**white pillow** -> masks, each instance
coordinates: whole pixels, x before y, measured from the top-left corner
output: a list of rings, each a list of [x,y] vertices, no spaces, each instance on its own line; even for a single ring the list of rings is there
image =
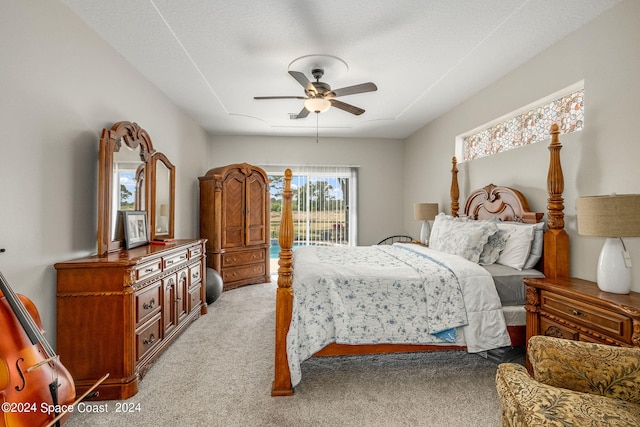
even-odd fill
[[[494,223],[486,221],[469,221],[456,218],[441,213],[435,218],[429,241],[429,247],[446,253],[453,254],[461,256],[470,261],[477,263],[486,243],[490,237],[498,231],[498,226]]]
[[[530,254],[532,242],[536,225],[534,224],[528,224],[505,222],[498,222],[497,226],[500,230],[504,230],[508,232],[508,237],[504,249],[501,253],[496,263],[508,266],[520,270],[522,270]]]
[[[523,268],[528,269],[534,268],[540,259],[542,255],[544,242],[544,236],[545,222],[540,222],[535,224],[534,230],[534,234],[530,252],[529,256]]]
[[[508,236],[508,231],[499,229],[496,233],[490,236],[487,242],[484,247],[479,259],[478,263],[481,265],[490,265],[495,263],[498,259],[502,251],[504,250]]]

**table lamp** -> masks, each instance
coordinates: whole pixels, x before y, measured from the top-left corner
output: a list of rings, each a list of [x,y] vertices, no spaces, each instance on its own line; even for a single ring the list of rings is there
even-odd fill
[[[597,268],[597,284],[602,291],[620,294],[629,294],[631,287],[631,259],[621,237],[640,237],[640,194],[624,195],[599,196],[581,197],[576,200],[578,231],[579,235],[607,237],[600,253]]]
[[[438,203],[415,203],[414,206],[414,219],[423,221],[420,236],[420,242],[428,246],[429,237],[430,233],[430,227],[429,220],[433,220],[438,213]]]

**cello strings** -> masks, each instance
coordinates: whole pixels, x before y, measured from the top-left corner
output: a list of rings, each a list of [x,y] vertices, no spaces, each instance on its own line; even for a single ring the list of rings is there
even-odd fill
[[[19,315],[22,320],[27,323],[30,329],[36,337],[38,342],[42,345],[48,357],[55,355],[55,352],[42,333],[35,321],[31,316],[24,305],[15,292],[9,285],[4,275],[0,272],[0,280],[2,283],[2,290],[7,301],[13,309],[19,313],[15,313],[17,317]]]

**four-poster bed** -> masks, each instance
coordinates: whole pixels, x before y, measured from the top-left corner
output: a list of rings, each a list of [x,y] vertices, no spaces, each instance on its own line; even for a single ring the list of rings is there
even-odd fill
[[[488,324],[487,318],[493,319],[497,310],[502,310],[494,288],[492,276],[489,276],[491,290],[473,291],[478,285],[473,281],[478,274],[478,284],[487,278],[473,269],[472,273],[464,272],[473,279],[454,278],[457,286],[461,287],[465,305],[473,302],[473,298],[483,298],[479,293],[488,294],[488,302],[478,303],[484,306],[495,305],[481,314],[482,319],[479,326],[464,325],[450,330],[465,330],[467,339],[440,338],[439,332],[429,336],[439,335],[434,341],[428,340],[429,344],[403,343],[388,343],[386,336],[382,341],[372,340],[377,344],[364,344],[346,340],[350,344],[322,343],[323,348],[313,351],[312,355],[321,356],[446,350],[467,348],[467,341],[470,352],[473,346],[474,352],[482,350],[487,345],[499,347],[503,345],[523,346],[525,342],[525,327],[523,322],[513,326],[504,326],[497,320],[498,326]],[[276,396],[293,395],[293,388],[299,379],[299,372],[294,372],[294,381],[292,386],[291,363],[295,365],[298,361],[290,362],[297,356],[287,357],[287,335],[290,328],[306,327],[300,319],[312,318],[318,313],[312,313],[308,316],[297,314],[292,324],[293,313],[305,309],[294,307],[293,278],[293,253],[292,249],[294,236],[292,214],[291,170],[286,170],[285,175],[285,188],[283,192],[283,207],[279,238],[280,252],[276,301],[275,359],[274,380],[271,395]],[[470,194],[465,203],[463,216],[469,220],[459,220],[459,191],[455,156],[452,169],[451,196],[451,216],[436,220],[452,222],[465,228],[471,222],[474,226],[483,223],[505,225],[501,222],[514,222],[535,224],[542,220],[543,213],[530,212],[527,200],[519,191],[504,187],[495,186],[491,184]],[[544,252],[537,264],[546,277],[567,277],[569,269],[569,252],[568,235],[564,229],[563,178],[559,153],[561,146],[558,139],[559,130],[557,125],[553,125],[551,129],[552,140],[549,149],[551,153],[547,179],[548,201],[547,222],[548,230],[544,233],[543,246]],[[429,258],[437,264],[444,265],[450,262],[451,255],[439,253],[432,248],[422,248],[418,245],[402,244],[391,246],[404,254],[389,253],[388,265],[417,262],[417,258]],[[309,261],[302,261],[302,256],[295,258],[300,264],[296,270],[296,283],[302,278],[304,269],[310,270],[324,267],[316,262],[320,258],[331,258],[330,248],[323,248],[312,254]],[[489,344],[475,342],[474,334],[481,334],[484,329],[498,331],[488,340]],[[358,264],[359,260],[354,261],[338,260],[330,268],[334,268],[339,265]],[[315,298],[325,290],[311,289],[308,294]],[[350,285],[348,278],[335,280],[344,283],[347,290]],[[334,318],[341,318],[343,314],[333,315],[336,313],[323,316]],[[398,256],[407,257],[407,261],[395,262]],[[465,268],[470,267],[471,262],[463,259]],[[313,333],[301,332],[300,336],[314,335]],[[344,300],[354,299],[353,295],[347,295]],[[357,273],[350,272],[352,282]],[[430,274],[420,271],[420,277]],[[341,292],[333,287],[331,293]],[[314,299],[314,303],[319,307],[325,302],[317,303]],[[501,336],[499,331],[501,327],[505,330]],[[352,331],[353,327],[347,326],[347,331]],[[341,272],[331,271],[333,276]],[[325,279],[321,277],[318,281],[324,283]],[[466,308],[473,317],[472,309]],[[343,253],[336,258],[345,258]],[[334,324],[330,325],[332,335]],[[369,329],[367,324],[361,329]],[[368,303],[355,303],[361,306]],[[465,280],[474,285],[465,284]],[[335,323],[340,323],[341,319],[337,319]],[[470,332],[466,332],[466,328],[470,328]],[[318,273],[323,276],[323,270]],[[383,277],[379,282],[385,282]],[[396,287],[396,283],[389,287]],[[467,295],[475,293],[473,297]],[[309,356],[304,355],[301,360]]]

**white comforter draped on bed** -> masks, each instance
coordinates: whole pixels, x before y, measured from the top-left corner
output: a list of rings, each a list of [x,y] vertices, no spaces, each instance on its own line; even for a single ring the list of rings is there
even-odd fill
[[[300,247],[294,253],[294,296],[292,320],[287,338],[287,353],[293,387],[301,380],[300,363],[331,342],[350,344],[393,343],[428,344],[451,344],[466,345],[470,353],[511,345],[497,292],[490,274],[484,268],[461,257],[410,244],[397,244],[392,246],[348,247]]]

